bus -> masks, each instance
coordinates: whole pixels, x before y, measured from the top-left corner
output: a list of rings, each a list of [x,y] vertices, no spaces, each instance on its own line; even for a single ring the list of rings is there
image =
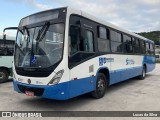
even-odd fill
[[[0,83],[7,81],[10,75],[12,78],[12,71],[13,61],[13,57],[15,42],[15,36],[17,31],[17,27],[7,27],[9,28],[4,28],[3,33],[3,38],[0,39]]]
[[[131,32],[99,19],[82,11],[68,7],[64,7],[55,9],[44,11],[30,15],[21,19],[18,28],[15,47],[13,67],[13,82],[14,90],[19,93],[23,93],[29,96],[38,96],[43,98],[61,100],[65,100],[87,93],[91,93],[91,95],[97,99],[102,98],[105,94],[106,91],[109,86],[114,84],[137,76],[140,79],[144,79],[147,73],[151,71],[155,68],[155,57],[154,42],[150,40]]]
[[[13,55],[14,49],[14,45],[15,41],[13,40],[6,40],[0,39],[0,82],[4,82],[8,80],[9,77],[12,73]]]

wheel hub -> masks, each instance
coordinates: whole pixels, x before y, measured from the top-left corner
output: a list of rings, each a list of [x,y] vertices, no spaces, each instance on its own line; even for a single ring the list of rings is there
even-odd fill
[[[105,88],[105,84],[103,80],[101,79],[98,83],[98,91],[101,93],[103,93]]]
[[[0,79],[3,79],[5,75],[3,72],[0,72]]]

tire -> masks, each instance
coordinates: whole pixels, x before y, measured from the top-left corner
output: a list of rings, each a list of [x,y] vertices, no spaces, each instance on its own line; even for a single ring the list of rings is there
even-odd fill
[[[0,82],[4,82],[8,80],[9,74],[5,69],[0,69]]]
[[[140,80],[144,80],[146,76],[146,68],[147,67],[143,66],[142,72],[140,76],[139,77]]]
[[[96,81],[96,90],[91,93],[91,94],[94,98],[98,99],[102,98],[105,94],[105,93],[107,86],[106,78],[104,74],[103,73],[99,73]]]

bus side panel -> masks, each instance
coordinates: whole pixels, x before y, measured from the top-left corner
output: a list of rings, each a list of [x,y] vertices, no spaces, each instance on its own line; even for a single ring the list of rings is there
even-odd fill
[[[113,64],[112,62],[111,65],[111,72],[110,72],[111,74],[110,85],[113,84],[120,82],[124,80],[126,80],[135,76],[135,73],[133,72],[134,70],[134,64],[133,66],[134,57],[131,55],[127,55],[115,54],[111,54],[111,58],[115,59],[114,60]]]
[[[15,80],[13,80],[13,82],[14,90],[21,93],[25,93],[26,89],[27,91],[31,91],[34,92],[35,96],[37,96],[49,99],[61,100],[65,100],[69,99],[69,82],[65,82],[55,85],[50,86],[46,85],[37,85],[27,84],[21,83]]]
[[[12,68],[13,60],[13,56],[0,56],[0,65],[1,67],[4,66],[2,67]]]
[[[117,83],[120,81],[121,81],[121,71],[120,70],[118,71],[110,71],[110,85]]]
[[[146,56],[148,55],[144,56],[144,60],[143,63],[146,64],[147,70],[146,72],[150,72],[155,68],[155,64],[156,60],[155,56]]]
[[[94,90],[94,86],[96,77],[94,76],[95,77],[90,77],[86,78],[78,79],[70,81],[70,92],[69,96],[70,98],[75,97],[79,95],[84,94],[90,92]]]
[[[142,70],[142,69],[141,65],[140,67],[135,67],[123,69],[115,70],[110,72],[111,78],[110,85],[115,84],[122,81],[127,80],[131,78],[135,77],[141,74]]]
[[[136,74],[132,77],[134,77],[138,76],[142,74],[143,66],[144,56],[142,55],[134,55],[134,68],[135,68],[133,72],[133,74]]]
[[[70,98],[86,93],[93,91],[96,89],[96,82],[97,72],[101,66],[101,68],[107,67],[109,70],[110,66],[110,62],[104,61],[101,59],[110,58],[110,55],[104,55],[102,56],[98,56],[100,57],[93,58],[82,63],[74,67],[70,70],[70,91],[69,89],[70,93]]]

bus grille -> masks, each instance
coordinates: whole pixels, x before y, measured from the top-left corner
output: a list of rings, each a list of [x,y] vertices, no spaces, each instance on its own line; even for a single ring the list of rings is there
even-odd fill
[[[34,95],[37,96],[42,96],[44,91],[44,89],[42,88],[37,88],[29,87],[21,85],[18,85],[19,90],[23,93],[25,93],[25,91],[29,91],[34,92]]]

